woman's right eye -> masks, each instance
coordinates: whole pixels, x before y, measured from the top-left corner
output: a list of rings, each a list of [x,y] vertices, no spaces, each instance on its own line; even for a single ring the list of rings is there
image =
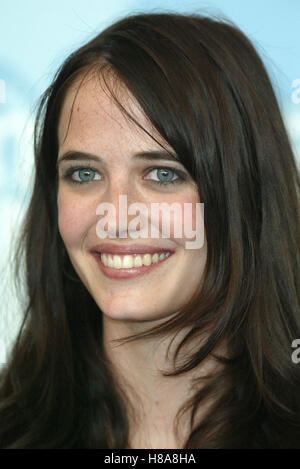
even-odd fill
[[[101,177],[98,171],[92,168],[86,167],[83,167],[79,168],[69,168],[64,175],[64,178],[75,184],[81,184],[91,182],[95,180],[99,180],[102,178]]]

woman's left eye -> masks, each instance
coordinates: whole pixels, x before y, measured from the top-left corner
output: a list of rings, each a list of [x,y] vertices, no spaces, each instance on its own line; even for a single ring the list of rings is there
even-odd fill
[[[152,169],[148,174],[153,174],[157,178],[154,182],[165,185],[169,184],[173,184],[179,182],[181,182],[183,178],[179,173],[180,172],[174,169],[175,168],[163,167],[159,167]],[[176,176],[175,180],[174,176]]]

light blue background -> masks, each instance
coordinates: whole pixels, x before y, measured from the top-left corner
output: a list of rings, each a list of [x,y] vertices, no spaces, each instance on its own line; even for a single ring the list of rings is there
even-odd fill
[[[15,302],[9,271],[11,263],[10,244],[18,230],[18,224],[22,216],[29,194],[32,158],[32,136],[35,107],[38,98],[51,81],[56,70],[69,53],[89,39],[109,24],[129,13],[172,11],[189,13],[193,12],[225,15],[236,23],[255,44],[265,63],[272,79],[296,154],[300,157],[300,0],[253,0],[249,1],[233,0],[190,1],[186,0],[137,1],[131,0],[84,0],[1,0],[0,7],[0,241],[1,245],[0,256],[1,285],[0,290],[0,363],[3,358],[1,339],[7,345],[15,333],[19,315],[19,310]]]

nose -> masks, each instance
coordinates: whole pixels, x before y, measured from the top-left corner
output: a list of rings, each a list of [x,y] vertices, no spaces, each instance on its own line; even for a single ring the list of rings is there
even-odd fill
[[[122,175],[123,176],[116,179],[111,179],[106,189],[105,193],[101,195],[101,200],[97,207],[97,215],[101,215],[102,221],[97,223],[97,233],[99,237],[101,227],[103,228],[109,238],[128,238],[130,235],[128,225],[130,221],[136,213],[130,212],[130,205],[139,203],[141,210],[145,204],[140,200],[141,198],[133,183],[128,176]]]

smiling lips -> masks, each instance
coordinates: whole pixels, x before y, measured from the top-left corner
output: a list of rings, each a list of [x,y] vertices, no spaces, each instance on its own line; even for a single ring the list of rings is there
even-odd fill
[[[174,251],[163,248],[137,245],[113,245],[108,243],[106,244],[98,245],[90,251],[97,262],[104,275],[110,278],[121,279],[137,277],[148,272],[158,265],[159,265],[174,253]]]

